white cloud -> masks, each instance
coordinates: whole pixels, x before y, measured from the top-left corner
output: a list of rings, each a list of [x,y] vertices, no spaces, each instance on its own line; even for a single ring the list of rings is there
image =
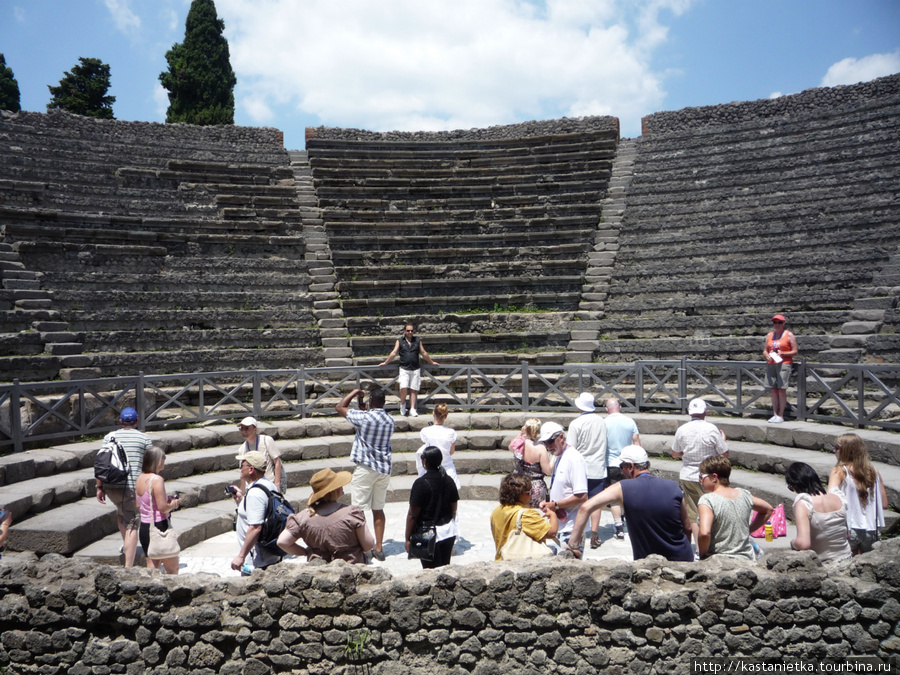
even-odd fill
[[[259,124],[263,124],[270,122],[274,119],[274,115],[271,109],[262,98],[251,96],[241,99],[240,104],[247,112],[253,121]]]
[[[768,99],[771,100],[779,98],[783,96],[784,94],[780,91],[775,91],[768,96]]]
[[[123,33],[127,33],[133,30],[138,30],[141,26],[141,20],[132,10],[130,0],[104,0],[105,5],[109,11],[115,24],[117,29]]]
[[[859,59],[851,58],[844,59],[832,65],[826,73],[821,82],[821,86],[830,87],[839,85],[859,83],[900,72],[900,49],[892,53],[870,55]]]
[[[26,11],[23,7],[19,6],[15,6],[13,9],[13,13],[16,20],[20,23],[25,23],[27,19]]]
[[[661,76],[650,69],[651,51],[667,39],[667,30],[659,21],[660,12],[683,13],[692,0],[472,0],[429,2],[413,0],[218,0],[217,8],[225,23],[238,84],[236,94],[252,118],[270,114],[274,105],[288,105],[327,124],[381,130],[446,129],[476,127],[533,119],[615,113],[622,119],[624,136],[640,134],[640,116],[656,109],[663,99]]]
[[[153,95],[154,107],[157,119],[161,120],[165,120],[169,105],[168,92],[160,83],[156,83],[153,89]]]

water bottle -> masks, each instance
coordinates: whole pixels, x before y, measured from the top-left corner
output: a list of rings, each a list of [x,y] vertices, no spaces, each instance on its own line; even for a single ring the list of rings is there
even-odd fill
[[[250,576],[252,573],[254,568],[252,563],[248,559],[241,568],[241,576]]]
[[[765,525],[765,539],[768,543],[774,541],[773,531],[773,527],[771,521],[767,521]]]

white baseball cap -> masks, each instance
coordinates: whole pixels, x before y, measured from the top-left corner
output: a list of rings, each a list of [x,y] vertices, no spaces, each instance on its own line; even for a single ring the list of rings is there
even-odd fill
[[[560,432],[564,432],[564,428],[559,424],[553,421],[542,424],[540,431],[540,435],[538,440],[542,443],[548,440],[553,436]]]
[[[649,460],[647,453],[641,446],[635,445],[628,445],[622,449],[619,458],[620,462],[625,462],[633,464],[643,464],[648,462]]]
[[[696,415],[705,414],[707,410],[707,404],[703,399],[699,398],[695,398],[689,403],[688,411],[690,415]]]
[[[258,425],[257,420],[253,417],[245,417],[239,424],[239,426],[244,426],[248,427],[250,426],[257,427]]]

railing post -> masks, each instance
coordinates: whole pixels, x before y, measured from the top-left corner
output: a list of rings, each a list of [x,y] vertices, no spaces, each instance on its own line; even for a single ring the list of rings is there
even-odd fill
[[[297,373],[297,396],[298,404],[300,407],[300,411],[301,419],[305,419],[306,415],[305,371],[305,366],[301,365]]]
[[[145,406],[144,383],[144,372],[139,370],[135,386],[135,406],[139,413],[138,417],[139,421],[138,429],[142,432],[146,430],[146,413]]]
[[[687,413],[687,400],[688,396],[687,387],[687,382],[686,357],[682,357],[680,361],[680,366],[678,376],[678,392],[682,415]]]
[[[522,376],[521,395],[523,412],[529,412],[529,363],[524,359],[521,363]]]
[[[17,378],[13,380],[13,385],[10,398],[10,417],[11,433],[15,452],[23,452],[24,443],[23,432],[21,422],[20,382]]]
[[[802,360],[799,365],[797,376],[797,415],[798,421],[806,421],[807,407],[806,401],[807,375],[807,370],[806,361]]]
[[[857,425],[860,429],[864,426],[863,421],[866,415],[864,400],[865,394],[864,387],[865,381],[862,368],[857,368]]]
[[[635,375],[635,408],[638,413],[641,411],[641,404],[643,396],[643,373],[642,360],[634,361]]]
[[[260,371],[253,371],[253,416],[258,418],[260,417],[261,407],[261,382]]]

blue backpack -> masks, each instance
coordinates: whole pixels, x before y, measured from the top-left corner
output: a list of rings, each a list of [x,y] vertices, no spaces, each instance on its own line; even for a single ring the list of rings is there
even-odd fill
[[[287,518],[295,513],[293,507],[280,492],[271,490],[257,482],[250,486],[247,490],[257,487],[264,491],[268,498],[265,517],[257,544],[266,551],[278,556],[283,556],[287,553],[277,546],[278,538],[285,527]],[[246,494],[244,500],[244,507],[246,510]]]

